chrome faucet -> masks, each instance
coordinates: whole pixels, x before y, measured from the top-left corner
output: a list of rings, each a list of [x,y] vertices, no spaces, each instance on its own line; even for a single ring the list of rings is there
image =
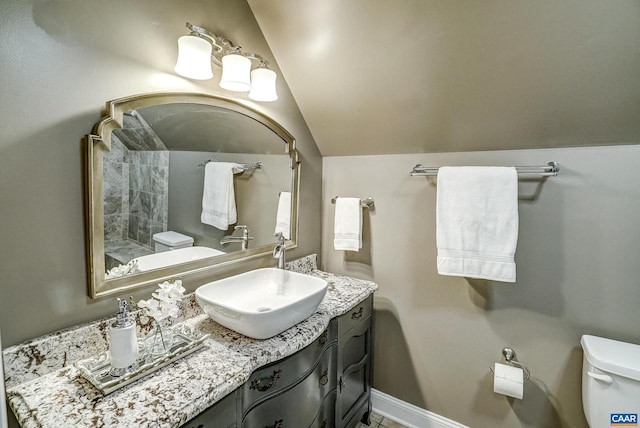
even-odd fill
[[[273,258],[278,259],[277,268],[281,269],[285,269],[286,258],[285,255],[286,251],[286,247],[285,238],[282,232],[279,232],[275,234],[278,242],[273,251]]]
[[[253,237],[249,236],[249,228],[245,225],[238,225],[234,227],[234,230],[242,230],[242,236],[226,235],[221,239],[220,244],[223,245],[234,242],[241,242],[241,249],[245,251],[248,247],[249,240],[253,240]]]

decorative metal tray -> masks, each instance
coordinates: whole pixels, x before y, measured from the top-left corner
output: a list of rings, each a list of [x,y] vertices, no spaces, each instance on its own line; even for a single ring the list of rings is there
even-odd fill
[[[204,342],[210,335],[195,332],[188,326],[181,325],[174,328],[174,340],[170,351],[166,354],[158,356],[153,356],[145,352],[143,341],[139,342],[140,355],[137,360],[137,368],[120,376],[114,376],[110,374],[111,366],[109,352],[105,351],[96,357],[81,360],[75,363],[75,367],[79,370],[80,374],[104,394],[108,394],[133,382],[183,357],[196,351],[204,346]]]

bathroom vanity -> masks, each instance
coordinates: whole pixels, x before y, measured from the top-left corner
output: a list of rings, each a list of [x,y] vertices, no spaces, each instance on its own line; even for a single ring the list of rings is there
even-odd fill
[[[315,255],[289,264],[292,270],[323,278],[329,283],[326,296],[315,313],[311,317],[278,335],[266,340],[251,339],[217,324],[202,312],[192,297],[184,302],[181,322],[209,335],[204,348],[108,395],[104,395],[79,375],[72,363],[106,350],[105,329],[110,320],[103,320],[36,339],[4,350],[8,401],[22,426],[60,427],[71,424],[75,426],[260,427],[353,427],[370,412],[370,390],[373,292],[378,288],[373,282],[329,274],[315,269]]]
[[[231,394],[186,424],[185,427],[229,427],[240,426],[248,428],[281,427],[351,427],[370,414],[371,342],[371,319],[373,296],[370,296],[346,313],[330,321],[329,325],[315,341],[293,355],[260,368],[253,373],[247,382]]]

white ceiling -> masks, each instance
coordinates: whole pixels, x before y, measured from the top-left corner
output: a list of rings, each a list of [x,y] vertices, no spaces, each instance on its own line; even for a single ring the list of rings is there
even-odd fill
[[[323,156],[513,149],[640,143],[640,0],[247,0],[257,20]]]

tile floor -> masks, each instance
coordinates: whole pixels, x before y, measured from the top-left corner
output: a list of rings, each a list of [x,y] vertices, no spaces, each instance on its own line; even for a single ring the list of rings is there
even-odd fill
[[[371,418],[371,425],[369,426],[361,423],[356,426],[356,428],[405,428],[407,427],[390,419],[381,416],[375,413],[372,413]]]

